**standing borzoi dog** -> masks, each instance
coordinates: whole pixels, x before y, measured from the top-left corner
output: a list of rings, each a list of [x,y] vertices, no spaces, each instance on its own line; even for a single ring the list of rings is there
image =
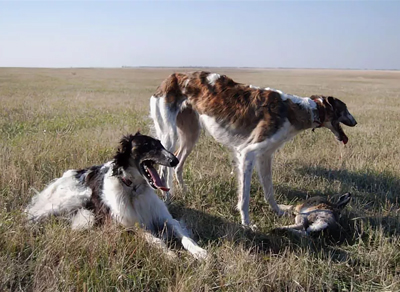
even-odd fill
[[[251,176],[255,162],[264,193],[265,199],[269,202],[274,211],[280,215],[284,213],[276,203],[273,195],[272,174],[272,163],[273,153],[287,141],[303,130],[318,127],[325,127],[331,130],[338,140],[346,144],[348,140],[340,125],[355,126],[356,122],[344,103],[335,97],[315,96],[302,98],[284,93],[280,91],[267,88],[260,88],[237,83],[226,76],[207,72],[195,72],[187,74],[176,73],[171,75],[161,83],[156,93],[150,98],[150,113],[154,122],[156,133],[168,151],[174,151],[179,139],[179,148],[176,154],[180,161],[175,171],[179,185],[184,186],[182,175],[183,167],[186,159],[192,150],[199,136],[200,130],[200,121],[206,129],[216,140],[232,149],[236,159],[239,186],[238,193],[238,208],[241,214],[242,224],[248,226],[250,222],[248,212],[249,204]],[[166,182],[168,187],[172,187],[172,172],[165,167],[161,167],[161,178]]]
[[[186,233],[177,221],[173,219],[166,206],[152,189],[168,190],[162,182],[154,166],[158,164],[168,167],[175,167],[179,161],[174,155],[166,150],[159,141],[148,136],[142,135],[138,132],[134,135],[126,136],[120,141],[120,146],[113,160],[101,165],[79,170],[69,170],[49,185],[40,193],[33,197],[31,203],[25,210],[30,220],[37,221],[49,215],[68,214],[73,229],[84,229],[89,228],[96,224],[102,224],[107,220],[112,219],[126,227],[134,227],[138,224],[148,231],[144,233],[146,241],[154,244],[165,251],[171,256],[175,255],[168,250],[164,242],[152,234],[163,230],[165,224],[167,231],[171,232],[180,239],[183,247],[197,258],[203,258],[207,255],[206,251],[198,246]]]

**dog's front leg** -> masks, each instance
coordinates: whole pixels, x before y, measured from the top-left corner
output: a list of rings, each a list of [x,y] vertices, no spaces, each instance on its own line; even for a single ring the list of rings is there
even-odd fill
[[[242,225],[246,227],[250,227],[249,208],[250,192],[251,178],[254,166],[255,153],[251,152],[245,153],[237,153],[236,157],[238,162],[237,164],[238,186],[238,201],[237,208],[240,212],[241,217]]]
[[[173,219],[171,221],[171,219],[167,221],[167,228],[172,231],[175,237],[181,240],[182,246],[192,254],[196,259],[200,259],[202,260],[206,258],[207,256],[207,251],[197,245],[195,241],[191,239],[184,229],[180,226],[180,224],[177,220]]]
[[[168,258],[173,259],[177,257],[175,253],[173,251],[169,250],[164,241],[159,238],[155,236],[151,233],[148,231],[143,231],[145,230],[141,231],[144,238],[148,243],[163,251],[168,257]]]
[[[265,200],[269,203],[272,208],[277,214],[278,216],[282,216],[285,212],[279,207],[274,198],[273,184],[272,179],[272,167],[273,155],[269,153],[265,153],[257,156],[257,170],[262,187],[264,192],[264,196]]]

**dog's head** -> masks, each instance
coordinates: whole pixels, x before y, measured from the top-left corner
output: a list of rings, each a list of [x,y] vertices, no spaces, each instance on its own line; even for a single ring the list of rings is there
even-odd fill
[[[334,97],[316,96],[311,97],[317,104],[320,122],[318,121],[321,127],[325,127],[331,130],[336,137],[339,141],[345,144],[348,142],[348,138],[344,132],[340,124],[341,123],[347,126],[354,127],[357,123],[354,117],[350,113],[347,108],[346,104],[340,100]]]
[[[115,168],[114,173],[117,174],[120,168],[124,172],[129,172],[128,169],[136,169],[139,173],[152,188],[167,191],[169,190],[162,181],[155,167],[156,163],[157,164],[169,167],[175,167],[179,162],[177,158],[163,147],[159,140],[153,138],[139,133],[138,131],[135,135],[124,136],[120,142],[120,146],[114,158],[115,162]]]

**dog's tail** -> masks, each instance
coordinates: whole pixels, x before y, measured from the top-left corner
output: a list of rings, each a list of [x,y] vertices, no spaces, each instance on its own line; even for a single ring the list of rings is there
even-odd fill
[[[175,151],[176,143],[178,139],[177,128],[176,122],[178,114],[181,110],[187,97],[184,93],[185,86],[188,79],[187,75],[174,73],[164,80],[158,88],[155,94],[150,99],[150,115],[154,124],[155,135],[160,139],[163,145],[168,151],[173,152]]]

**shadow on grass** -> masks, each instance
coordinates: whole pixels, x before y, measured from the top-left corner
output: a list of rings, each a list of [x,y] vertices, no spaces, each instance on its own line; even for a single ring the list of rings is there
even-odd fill
[[[312,167],[304,166],[296,170],[301,174],[311,176],[320,177],[332,182],[339,181],[343,184],[343,189],[350,190],[354,190],[360,193],[373,195],[375,199],[387,200],[394,204],[398,204],[398,194],[400,194],[400,179],[390,172],[386,171],[380,173],[369,170],[365,170],[364,172],[352,172],[344,169],[340,170],[331,170],[318,166]]]
[[[343,191],[349,191],[357,194],[357,197],[353,197],[353,200],[358,200],[362,209],[352,211],[347,213],[347,217],[342,220],[357,222],[353,224],[353,232],[363,234],[366,226],[371,227],[376,230],[381,228],[386,236],[391,236],[400,233],[400,212],[398,195],[400,194],[400,179],[388,170],[380,173],[369,170],[362,172],[353,172],[346,170],[331,170],[318,166],[312,167],[304,166],[296,170],[304,175],[319,177],[328,180],[329,182],[340,181],[342,186]],[[299,192],[293,192],[289,191],[290,195],[303,197],[306,195]],[[322,195],[317,193],[314,195]],[[374,213],[371,217],[370,213]]]
[[[362,198],[361,208],[351,211],[345,210],[336,228],[313,234],[307,238],[302,238],[287,232],[278,232],[274,230],[270,230],[264,233],[244,230],[240,224],[225,219],[225,218],[185,207],[182,202],[174,202],[169,208],[174,217],[179,218],[183,217],[188,223],[188,227],[194,231],[194,238],[199,239],[201,246],[210,243],[215,246],[221,246],[226,240],[237,246],[241,246],[253,253],[267,253],[280,254],[286,250],[307,252],[316,257],[340,262],[350,260],[348,255],[340,246],[351,246],[361,241],[367,241],[378,237],[382,234],[387,237],[400,233],[400,213],[390,210],[386,213],[382,212],[376,212],[376,205],[383,206],[387,201],[397,205],[396,194],[400,193],[400,182],[391,172],[376,173],[369,171],[362,173],[345,170],[329,170],[322,167],[302,167],[297,170],[303,175],[326,179],[330,182],[341,181],[343,192],[348,191],[355,193],[357,197]],[[205,195],[201,202],[207,206],[212,206],[228,199],[236,193],[231,182],[220,182],[218,190],[211,195]],[[311,192],[280,185],[274,185],[277,192],[283,194],[290,201],[303,201],[309,197],[316,196],[324,196],[328,195],[317,191]],[[251,213],[262,214],[263,205],[268,205],[262,198],[253,194],[258,191],[253,183],[251,190],[253,200],[259,200]],[[369,213],[365,212],[368,207],[375,207]]]
[[[349,257],[347,253],[339,248],[342,243],[354,243],[354,232],[350,229],[339,227],[325,234],[318,233],[306,238],[302,237],[286,232],[279,232],[274,230],[264,233],[242,228],[241,224],[228,221],[223,218],[194,209],[186,208],[180,203],[174,203],[168,207],[172,215],[176,218],[183,218],[186,225],[192,231],[194,239],[198,241],[201,246],[211,244],[214,246],[220,246],[227,241],[237,246],[241,246],[246,249],[251,253],[262,254],[281,254],[289,250],[294,251],[305,250],[316,257],[323,258],[339,262],[347,261]]]

